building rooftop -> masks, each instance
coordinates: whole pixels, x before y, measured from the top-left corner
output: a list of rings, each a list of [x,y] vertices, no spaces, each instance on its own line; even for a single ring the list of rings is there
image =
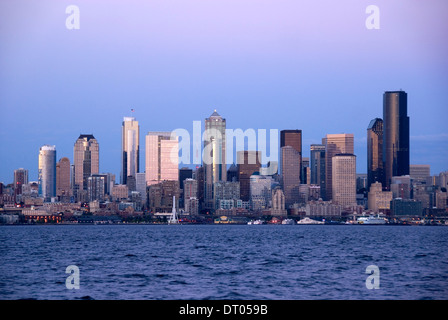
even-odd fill
[[[382,121],[382,119],[380,118],[376,118],[372,120],[371,120],[367,128],[368,129],[372,129],[378,121]]]
[[[87,139],[87,141],[92,140],[90,139],[94,139],[96,138],[92,135],[94,134],[80,134],[79,138],[77,139]]]

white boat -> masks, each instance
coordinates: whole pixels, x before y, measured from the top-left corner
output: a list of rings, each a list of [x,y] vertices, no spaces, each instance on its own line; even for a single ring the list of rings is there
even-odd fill
[[[283,225],[293,225],[295,224],[295,220],[291,219],[284,219],[282,222]]]
[[[324,224],[324,222],[322,221],[318,221],[311,219],[307,217],[306,217],[302,219],[297,222],[297,224]]]
[[[369,225],[375,224],[377,225],[386,224],[386,222],[385,218],[380,217],[379,215],[376,217],[372,215],[368,216],[364,216],[363,214],[363,216],[358,218],[357,221],[358,224],[371,224]]]
[[[247,223],[249,225],[259,225],[264,224],[264,221],[259,219],[257,220],[252,220]]]
[[[179,221],[176,210],[175,201],[175,196],[173,196],[173,206],[172,213],[169,220],[168,219],[168,224],[178,224],[179,222]]]

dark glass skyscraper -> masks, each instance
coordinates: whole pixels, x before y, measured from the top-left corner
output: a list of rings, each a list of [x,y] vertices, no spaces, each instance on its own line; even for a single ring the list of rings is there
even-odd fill
[[[261,156],[261,151],[248,151],[237,151],[237,164],[238,168],[237,175],[237,179],[240,183],[240,199],[244,201],[250,201],[250,186],[251,176],[256,172],[260,172],[261,162],[260,164]]]
[[[310,183],[314,185],[320,185],[320,196],[323,200],[326,194],[325,179],[326,181],[325,164],[325,145],[319,144],[311,144],[310,149],[310,160],[311,176]]]
[[[374,118],[376,119],[371,120],[367,129],[367,189],[370,190],[370,186],[372,183],[379,182],[385,185],[384,181],[383,160],[383,120],[379,118]]]
[[[407,93],[403,91],[386,91],[383,96],[383,156],[385,180],[385,189],[390,190],[391,177],[395,176],[408,175],[410,158],[409,147],[409,139],[410,133],[409,118],[407,115]]]
[[[298,152],[302,155],[302,130],[282,130],[280,133],[280,147],[290,146],[292,147]]]

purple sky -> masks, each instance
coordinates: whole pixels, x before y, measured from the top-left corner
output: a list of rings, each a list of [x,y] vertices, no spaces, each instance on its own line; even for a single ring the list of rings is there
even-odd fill
[[[56,145],[58,159],[65,156],[73,160],[73,145],[80,133],[93,133],[100,143],[100,171],[120,174],[121,124],[123,116],[129,116],[132,107],[141,127],[141,171],[144,171],[144,136],[147,131],[170,131],[180,127],[191,131],[194,119],[202,121],[216,109],[227,121],[228,128],[303,129],[303,156],[308,156],[310,143],[319,143],[326,133],[354,133],[358,172],[366,173],[366,129],[371,119],[382,116],[382,95],[384,91],[404,89],[408,94],[408,112],[411,122],[411,164],[430,164],[432,175],[448,169],[448,45],[446,38],[448,27],[448,2],[444,0],[410,0],[378,1],[348,0],[334,1],[230,0],[64,1],[40,1],[2,0],[0,4],[0,182],[9,183],[13,181],[13,170],[22,167],[30,170],[30,180],[37,180],[38,149],[44,144]],[[366,7],[373,4],[380,8],[380,30],[369,30],[365,27]],[[77,5],[80,10],[80,30],[68,30],[65,25],[67,5]]]

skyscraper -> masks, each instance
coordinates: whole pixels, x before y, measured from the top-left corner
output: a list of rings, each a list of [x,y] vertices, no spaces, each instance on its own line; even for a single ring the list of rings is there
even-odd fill
[[[379,118],[374,118],[376,119],[371,120],[367,129],[367,190],[370,190],[370,186],[372,183],[379,182],[384,185],[383,157],[383,120]]]
[[[290,207],[289,206],[299,202],[300,170],[300,153],[291,146],[285,146],[281,148],[281,153],[282,175],[282,185],[284,193],[285,201],[286,208]]]
[[[354,134],[327,134],[324,139],[326,150],[325,158],[326,184],[326,199],[327,201],[332,199],[333,192],[332,189],[332,157],[337,154],[343,153],[354,154]],[[356,175],[355,177],[355,184],[356,182]]]
[[[310,160],[311,176],[310,183],[313,185],[320,185],[320,196],[323,200],[326,196],[326,191],[325,182],[326,178],[325,171],[325,145],[321,144],[311,144],[310,149]]]
[[[24,185],[28,184],[28,170],[21,168],[20,169],[14,170],[14,195],[16,202],[17,200],[17,196],[22,194],[22,185]]]
[[[299,186],[301,182],[302,158],[302,130],[281,130],[280,135],[281,161],[281,167],[282,183],[285,199],[285,203],[286,207],[299,202]]]
[[[106,179],[105,175],[97,174],[93,174],[87,178],[87,185],[88,197],[89,201],[93,201],[97,200],[100,201],[104,200],[106,185]]]
[[[430,171],[430,165],[410,165],[410,176],[414,183],[425,183],[427,178],[431,176]]]
[[[185,167],[184,167],[179,170],[179,181],[180,189],[183,190],[184,188],[184,180],[186,179],[193,178],[193,169]]]
[[[178,153],[179,155],[179,145],[178,138],[170,132],[149,132],[146,136],[146,160],[145,169],[147,185],[153,185],[165,180],[174,181],[179,181],[179,170],[178,166],[179,160]]]
[[[263,176],[258,173],[254,173],[250,178],[250,201],[252,210],[256,211],[266,209],[271,202],[272,198],[272,176]]]
[[[204,151],[203,158],[205,174],[204,177],[204,205],[206,209],[211,209],[215,208],[213,200],[214,198],[213,191],[213,187],[214,183],[227,180],[226,173],[227,175],[226,160],[226,135],[225,131],[226,127],[226,120],[219,115],[215,109],[210,117],[205,119],[204,146]]]
[[[251,176],[256,172],[260,172],[261,162],[261,151],[238,151],[237,155],[238,175],[236,180],[240,182],[240,196],[241,200],[246,201],[250,201],[250,192],[251,188],[250,184],[251,180]]]
[[[74,190],[87,190],[87,180],[90,175],[99,173],[99,146],[98,142],[92,134],[81,134],[74,144],[74,184],[75,182]]]
[[[337,154],[332,157],[332,200],[336,202],[341,205],[345,206],[356,205],[356,156],[352,154]]]
[[[128,176],[133,176],[134,178],[139,171],[139,124],[134,117],[124,117],[122,125],[122,160],[121,183],[126,185]]]
[[[293,147],[296,151],[300,153],[301,156],[302,152],[302,130],[296,130],[282,130],[280,133],[280,147],[289,146]]]
[[[390,190],[391,180],[393,176],[400,176],[409,175],[409,166],[410,162],[409,143],[410,128],[409,119],[407,115],[407,93],[403,91],[386,91],[383,95],[383,118],[384,122],[383,129],[383,156],[385,181],[385,189]]]
[[[49,202],[56,194],[56,147],[49,145],[45,145],[40,148],[39,152],[38,171],[38,177],[39,195],[44,198],[44,201]]]
[[[302,130],[295,129],[297,130],[282,130],[280,133],[280,148],[287,146],[290,146],[294,148],[298,153],[300,157],[299,162],[299,166],[301,171],[302,169]]]
[[[56,165],[56,196],[58,196],[61,201],[66,201],[70,200],[71,192],[71,170],[70,160],[66,157],[62,157]]]

